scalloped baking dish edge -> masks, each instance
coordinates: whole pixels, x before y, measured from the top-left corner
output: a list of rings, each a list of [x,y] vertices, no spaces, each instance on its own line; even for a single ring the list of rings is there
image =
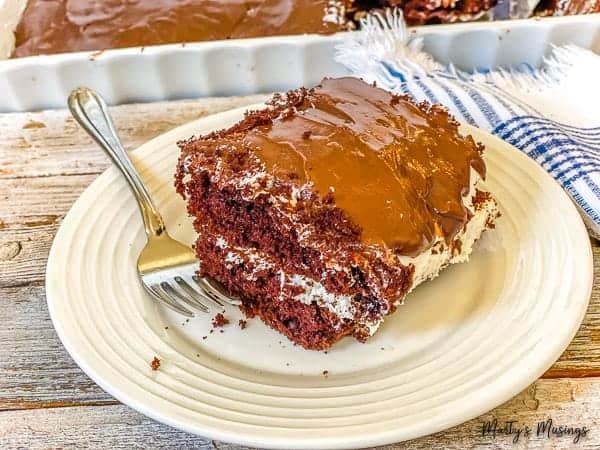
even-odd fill
[[[335,47],[347,33],[339,33],[331,36],[315,35],[289,36],[179,44],[31,57],[0,61],[0,112],[29,111],[65,107],[69,91],[80,85],[89,86],[101,92],[111,104],[216,96],[240,95],[278,91],[316,84],[323,76],[342,76],[348,71],[333,59]],[[600,14],[580,16],[412,27],[411,32],[424,38],[425,49],[441,62],[451,62],[461,69],[490,69],[498,66],[513,67],[523,64],[537,66],[553,45],[574,44],[600,52]]]

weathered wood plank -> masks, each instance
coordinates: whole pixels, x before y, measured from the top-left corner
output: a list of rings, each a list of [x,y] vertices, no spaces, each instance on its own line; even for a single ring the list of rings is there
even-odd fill
[[[0,410],[63,406],[68,405],[117,403],[83,373],[70,357],[60,342],[52,326],[45,302],[44,287],[41,283],[19,287],[0,288],[0,330]]]
[[[5,359],[0,359],[0,386],[4,386],[0,409],[20,409],[47,406],[74,405],[113,401],[79,370],[63,349],[54,332],[48,318],[42,286],[48,252],[59,223],[77,197],[108,163],[102,154],[69,119],[65,111],[44,116],[48,113],[22,114],[0,116],[0,128],[17,135],[21,132],[10,125],[20,120],[27,127],[29,147],[15,149],[14,152],[37,153],[35,158],[12,166],[19,177],[0,175],[0,285],[0,297],[3,307],[0,316],[2,323],[14,324],[0,335],[0,355],[7,355]],[[133,105],[114,108],[114,113],[127,146],[131,148],[165,130],[206,113],[210,108],[225,109],[246,102],[256,102],[254,98],[233,102],[229,100],[217,101],[209,107],[201,101],[147,105],[143,108]],[[596,285],[588,314],[580,331],[569,348],[553,368],[547,373],[546,377],[595,376],[600,370],[600,289]],[[0,132],[0,157],[17,160],[14,154],[8,155],[5,135]],[[594,247],[596,262],[600,254],[600,248]],[[49,142],[57,144],[44,149],[44,144]],[[58,131],[51,120],[59,120]],[[93,168],[87,173],[83,163]],[[69,143],[83,141],[78,147]],[[65,141],[60,139],[64,134],[70,137]],[[42,131],[50,135],[35,136]]]
[[[575,337],[556,364],[544,375],[547,377],[562,377],[569,376],[573,377],[592,376],[600,376],[600,248],[597,241],[593,240],[592,247],[594,262],[594,283],[589,307],[583,322]]]
[[[189,435],[153,421],[122,405],[113,405],[109,406],[42,409],[23,412],[0,412],[0,448],[19,448],[36,449],[59,448],[90,448],[103,449],[188,448],[209,449],[214,448],[209,440]]]
[[[0,114],[0,178],[21,178],[25,177],[101,173],[110,163],[103,153],[72,119],[66,110],[35,113]],[[263,101],[267,95],[254,95],[243,97],[211,98],[173,102],[163,102],[148,104],[125,105],[111,108],[118,131],[127,149],[132,149],[160,134],[179,125],[210,114]]]
[[[240,448],[196,438],[158,424],[119,404],[90,380],[75,364],[63,348],[52,327],[46,307],[43,284],[46,260],[51,243],[60,222],[76,198],[109,164],[108,159],[76,125],[66,111],[0,115],[0,323],[5,324],[0,330],[0,448],[96,447],[115,448],[147,447],[218,448],[236,449]],[[533,387],[486,416],[497,418],[501,422],[515,418],[522,424],[533,426],[540,420],[551,417],[560,424],[583,425],[593,429],[588,438],[578,444],[578,448],[600,448],[600,433],[598,427],[600,387],[600,284],[596,282],[587,316],[576,337],[557,363]],[[204,115],[261,101],[264,95],[242,98],[208,99],[115,107],[112,111],[126,148],[131,149],[167,130]],[[495,439],[480,436],[482,420],[475,420],[439,434],[389,448],[486,448],[491,445],[501,448],[513,448],[510,438],[501,435]],[[573,446],[567,438],[544,440],[533,437],[528,443],[530,448],[568,448]],[[595,281],[600,279],[600,247],[594,241]]]
[[[30,228],[20,228],[12,230],[0,230],[0,287],[23,285],[36,282],[40,283],[44,280],[45,268],[53,238],[58,228],[58,223]]]
[[[110,164],[108,158],[76,124],[66,111],[8,114],[0,115],[0,286],[9,286],[32,282],[43,279],[45,260],[58,225],[73,203],[85,188]],[[191,101],[167,102],[144,105],[128,105],[111,108],[118,128],[126,148],[131,149],[174,127],[209,114],[262,101],[266,95],[256,95],[247,97],[202,99]]]
[[[600,449],[600,378],[590,378],[582,380],[540,380],[514,398],[485,415],[443,432],[404,443],[387,446],[381,450],[404,449],[436,449],[495,448],[502,449],[525,448],[536,449],[563,448]],[[225,450],[236,450],[245,448],[220,442],[213,442],[181,432],[155,422],[122,405],[109,405],[92,407],[74,407],[6,412],[0,412],[0,448],[26,447],[31,449],[64,447],[79,448],[215,448]],[[517,421],[512,425],[521,428],[528,426],[531,430],[530,437],[520,436],[516,446],[513,442],[515,434],[508,435],[497,433],[495,439],[492,434],[482,435],[482,423],[495,420],[503,427],[507,421]],[[551,418],[554,424],[580,428],[585,427],[589,431],[574,445],[575,435],[551,436],[537,434],[537,424]]]
[[[33,227],[59,221],[68,211],[73,203],[91,182],[96,178],[99,174],[87,174],[85,175],[63,175],[34,178],[8,179],[0,179],[0,219],[3,223],[4,228],[21,226],[28,227]]]

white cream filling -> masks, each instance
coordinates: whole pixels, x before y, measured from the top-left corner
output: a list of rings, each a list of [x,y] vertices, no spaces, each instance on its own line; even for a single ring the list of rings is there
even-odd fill
[[[412,258],[403,256],[399,257],[400,263],[406,265],[411,263],[414,267],[413,283],[409,291],[411,291],[424,281],[437,277],[442,269],[449,264],[459,263],[468,261],[470,255],[473,249],[474,244],[486,228],[487,221],[490,217],[495,218],[497,211],[497,206],[494,201],[487,201],[479,211],[475,211],[474,215],[468,223],[464,232],[458,234],[457,237],[461,242],[461,251],[453,256],[450,247],[444,244],[442,251],[435,252],[437,245],[433,247],[426,252]],[[401,304],[403,299],[400,299],[396,304]]]
[[[413,283],[409,291],[411,291],[424,281],[435,278],[446,265],[456,263],[467,261],[475,242],[486,228],[486,224],[488,217],[495,217],[496,206],[495,202],[487,202],[483,208],[479,211],[474,211],[473,198],[481,181],[480,175],[471,167],[470,176],[470,188],[468,193],[464,198],[463,202],[466,208],[474,215],[468,223],[465,231],[455,237],[460,240],[462,244],[460,253],[453,256],[451,251],[445,243],[443,239],[438,239],[434,246],[427,251],[415,257],[399,256],[400,263],[404,265],[412,264],[415,269],[413,277]],[[396,304],[401,304],[404,299],[400,299]]]
[[[320,306],[325,307],[341,318],[353,319],[354,315],[352,304],[353,296],[335,294],[328,292],[326,288],[319,282],[307,277],[297,274],[293,274],[289,279],[289,283],[293,286],[299,286],[305,288],[304,292],[295,296],[294,299],[306,304],[310,304],[314,301]]]
[[[281,290],[287,285],[304,288],[304,292],[295,296],[294,299],[306,304],[311,304],[314,300],[319,306],[328,308],[331,312],[342,318],[354,319],[354,312],[352,306],[352,296],[340,295],[328,292],[326,288],[319,282],[311,278],[298,274],[290,274],[282,270],[278,271]],[[256,280],[256,274],[262,271],[272,269],[273,265],[266,257],[256,250],[252,249],[237,247],[231,247],[222,236],[218,236],[216,240],[216,247],[223,249],[230,248],[225,257],[226,268],[230,270],[236,265],[244,263],[246,260],[253,266],[248,270],[247,279],[252,280]]]

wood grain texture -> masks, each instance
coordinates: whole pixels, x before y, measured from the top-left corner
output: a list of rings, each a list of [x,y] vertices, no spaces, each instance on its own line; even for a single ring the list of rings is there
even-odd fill
[[[0,114],[0,178],[48,177],[53,175],[96,174],[100,173],[109,165],[109,160],[79,127],[66,110],[31,113]],[[243,97],[209,98],[190,101],[161,102],[157,103],[110,107],[118,131],[127,150],[135,148],[154,137],[177,126],[207,115],[265,101],[266,95],[255,95]]]
[[[0,448],[96,447],[101,448],[241,448],[191,436],[156,423],[121,405],[98,387],[73,362],[56,336],[47,311],[44,289],[45,266],[52,241],[62,219],[78,195],[111,163],[64,110],[49,112],[0,115],[0,321],[3,325],[0,329]],[[600,333],[600,283],[595,282],[590,305],[582,326],[572,343],[553,367],[529,389],[484,417],[495,417],[501,422],[515,418],[521,423],[535,425],[538,421],[550,416],[562,424],[592,426],[591,436],[578,444],[577,448],[600,448]],[[111,109],[126,148],[131,149],[172,128],[208,114],[262,101],[264,95],[240,98],[212,99],[122,106]],[[480,436],[481,420],[475,420],[438,434],[387,448],[483,448],[492,444],[499,448],[514,448],[509,438],[500,436],[493,440]],[[529,448],[570,448],[573,444],[566,438],[547,440],[533,438],[528,443]],[[595,280],[600,279],[600,247],[594,241]]]
[[[0,327],[0,410],[28,409],[32,408],[105,403],[117,403],[85,375],[72,360],[60,342],[54,330],[47,310],[43,283],[36,283],[24,286],[0,288],[0,323],[11,325]]]
[[[600,405],[600,379],[589,379],[576,382],[564,380],[540,380],[518,395],[489,413],[461,425],[436,434],[407,442],[384,447],[385,450],[400,449],[446,449],[485,448],[512,449],[516,448],[549,449],[557,448],[600,449],[599,417]],[[60,447],[83,448],[199,448],[227,450],[240,450],[245,447],[208,440],[186,434],[157,423],[122,405],[109,405],[92,407],[67,407],[63,408],[0,412],[0,448],[47,448]],[[574,445],[574,435],[553,436],[549,439],[546,435],[537,436],[537,423],[552,418],[555,426],[585,427],[590,431]],[[515,435],[496,434],[495,439],[492,434],[482,435],[482,423],[495,420],[503,427],[507,421],[517,421],[512,425],[522,428],[527,425],[532,430],[529,437],[520,436],[517,447],[513,442]]]
[[[49,112],[6,114],[0,116],[0,287],[20,285],[43,280],[47,255],[54,235],[61,220],[84,189],[109,166],[110,161],[70,116],[66,110]],[[111,108],[118,131],[126,148],[131,149],[177,126],[210,114],[263,101],[265,94],[245,97],[218,98],[139,105],[128,105]]]
[[[210,440],[192,436],[153,421],[123,405],[110,405],[91,408],[71,407],[15,412],[0,412],[0,448],[19,448],[40,449],[61,447],[66,448],[142,449],[147,448],[190,448],[207,449],[214,448]]]

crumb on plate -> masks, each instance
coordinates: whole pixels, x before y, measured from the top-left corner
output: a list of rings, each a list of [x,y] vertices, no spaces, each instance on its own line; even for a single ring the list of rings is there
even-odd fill
[[[150,364],[152,369],[153,370],[155,371],[159,369],[161,362],[155,355],[154,357]]]
[[[219,313],[213,318],[212,323],[213,328],[217,328],[222,327],[228,324],[229,324],[229,320],[221,313]]]

